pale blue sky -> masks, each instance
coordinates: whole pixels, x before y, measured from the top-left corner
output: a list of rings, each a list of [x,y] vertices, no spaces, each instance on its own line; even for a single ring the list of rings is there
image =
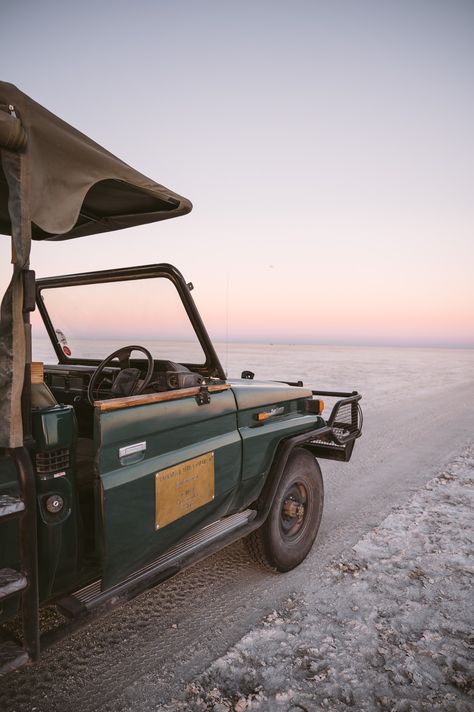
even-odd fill
[[[40,275],[163,261],[175,263],[196,286],[195,296],[213,335],[223,337],[228,323],[230,337],[290,341],[474,345],[474,198],[474,89],[474,1],[323,2],[143,2],[27,2],[2,0],[0,50],[3,77],[146,174],[191,199],[195,210],[185,218],[107,236],[90,237],[67,243],[34,245],[33,264]],[[6,239],[0,241],[2,258],[8,251]]]

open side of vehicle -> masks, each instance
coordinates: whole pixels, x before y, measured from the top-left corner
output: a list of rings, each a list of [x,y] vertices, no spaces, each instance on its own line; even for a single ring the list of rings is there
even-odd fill
[[[0,83],[0,230],[13,237],[14,274],[2,304],[0,386],[5,394],[0,413],[0,621],[4,626],[0,657],[3,674],[38,658],[39,652],[70,630],[245,535],[256,558],[281,571],[289,571],[306,557],[317,534],[323,508],[323,484],[316,457],[348,461],[362,426],[360,394],[314,391],[297,382],[257,382],[248,370],[238,379],[227,379],[193,300],[192,287],[172,265],[158,264],[36,280],[29,266],[29,239],[65,239],[163,219],[190,211],[190,202],[147,179],[44,110],[12,86]],[[34,324],[43,323],[55,355],[47,362],[32,362],[30,314]],[[41,634],[40,606],[56,606],[65,623]],[[52,141],[61,134],[63,153],[44,161]],[[323,397],[335,400],[329,419],[322,418]],[[78,311],[94,314],[86,332]],[[24,180],[27,169],[33,180]]]

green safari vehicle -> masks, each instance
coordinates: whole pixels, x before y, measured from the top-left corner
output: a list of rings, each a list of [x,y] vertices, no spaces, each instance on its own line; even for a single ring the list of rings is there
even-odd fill
[[[42,650],[73,629],[241,537],[247,537],[249,550],[257,559],[280,571],[290,571],[308,555],[317,534],[323,509],[323,484],[317,457],[348,462],[363,425],[358,393],[312,391],[300,382],[256,381],[248,370],[235,379],[227,379],[192,297],[192,287],[171,264],[156,264],[37,279],[29,261],[31,240],[66,240],[176,217],[191,211],[191,202],[145,177],[29,98],[10,83],[0,83],[0,233],[11,237],[13,271],[0,311],[0,666],[2,675],[38,659]],[[32,362],[32,328],[41,324],[48,335],[50,356]],[[56,607],[58,625],[43,629],[41,608]],[[328,419],[321,417],[326,396],[334,402]],[[127,335],[125,341],[113,336],[114,323]],[[88,331],[84,332],[83,313],[89,314]],[[147,332],[146,344],[137,336]]]

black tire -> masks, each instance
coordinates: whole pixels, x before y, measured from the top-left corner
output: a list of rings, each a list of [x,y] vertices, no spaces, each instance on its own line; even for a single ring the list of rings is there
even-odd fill
[[[320,526],[324,501],[323,481],[319,465],[310,452],[301,448],[295,448],[290,455],[279,485],[269,514],[264,524],[247,538],[247,549],[255,560],[281,572],[289,571],[297,566],[305,559],[312,547]]]

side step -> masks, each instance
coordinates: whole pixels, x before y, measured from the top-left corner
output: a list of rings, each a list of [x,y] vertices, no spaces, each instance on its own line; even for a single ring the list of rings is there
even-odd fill
[[[27,578],[21,573],[9,568],[0,569],[0,601],[27,588]]]
[[[29,661],[29,656],[27,652],[12,641],[8,641],[0,644],[0,677],[8,674],[26,665]]]
[[[137,588],[145,590],[159,582],[174,575],[184,568],[212,553],[212,545],[216,542],[229,538],[228,543],[240,537],[239,531],[255,519],[257,512],[249,509],[239,513],[235,514],[209,525],[171,549],[155,560],[132,574],[115,586],[106,590],[101,591],[101,580],[98,580],[79,590],[72,595],[59,600],[56,605],[63,614],[70,618],[75,618],[91,612],[111,600],[115,603],[120,598],[125,596],[131,590],[137,593]]]
[[[25,506],[24,502],[21,498],[8,495],[0,495],[0,519],[4,519],[17,516],[25,510]]]
[[[36,513],[37,502],[36,493],[36,477],[29,450],[24,446],[13,448],[6,448],[5,453],[12,459],[16,472],[20,496],[13,496],[6,494],[0,496],[0,524],[8,523],[11,519],[18,519],[18,552],[20,560],[19,571],[8,568],[0,568],[0,601],[21,592],[20,614],[22,647],[18,647],[14,641],[0,641],[0,671],[2,675],[38,659],[40,651],[39,628],[38,563]]]
[[[3,641],[0,642],[0,678],[24,666],[30,661],[30,657],[27,651],[11,640]],[[0,570],[0,601],[24,590],[27,588],[27,578],[21,573],[9,568],[4,568]]]

